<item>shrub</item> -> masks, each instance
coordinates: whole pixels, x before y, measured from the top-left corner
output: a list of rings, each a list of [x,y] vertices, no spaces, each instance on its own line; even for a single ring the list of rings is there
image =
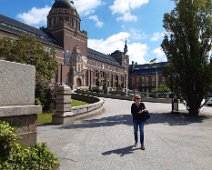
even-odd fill
[[[37,103],[39,100],[39,105],[42,105],[43,106],[43,110],[46,111],[51,111],[51,106],[54,101],[53,100],[53,93],[50,88],[48,84],[50,83],[49,81],[39,80],[36,83],[36,87],[35,91],[36,101]]]
[[[5,122],[0,122],[0,156],[1,154],[0,158],[0,162],[1,162],[6,159],[9,155],[10,151],[11,151],[15,144],[16,139],[15,130],[13,127],[9,126],[9,124]]]
[[[8,123],[0,121],[0,151],[0,169],[4,169],[11,170],[15,169],[22,170],[51,170],[58,166],[59,164],[57,159],[47,148],[47,147],[46,143],[36,144],[38,145],[27,147],[25,147],[20,144],[16,141],[15,129],[8,124]]]
[[[155,93],[166,93],[170,92],[170,90],[167,86],[162,84],[162,85],[159,86],[157,90],[155,89],[157,88],[152,89],[152,91],[150,92]]]
[[[42,105],[41,101],[37,98],[35,98],[35,105]]]

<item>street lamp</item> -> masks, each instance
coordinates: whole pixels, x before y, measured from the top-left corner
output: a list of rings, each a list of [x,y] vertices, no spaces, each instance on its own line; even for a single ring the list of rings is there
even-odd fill
[[[63,66],[61,62],[60,68],[61,66],[60,77],[60,85],[62,85],[62,66]]]
[[[58,69],[58,77],[57,75],[58,79],[57,77],[57,83],[60,85],[62,85],[62,81],[63,67],[63,63],[62,62],[58,62],[58,66],[59,64]]]
[[[91,83],[92,79],[91,78],[91,74],[93,71],[92,69],[87,70],[90,72],[89,76],[90,74],[90,82],[89,89],[91,90],[92,81]]]
[[[155,65],[156,74],[155,77],[155,82],[156,84],[155,83],[156,89],[156,98],[158,98],[158,73],[157,62]]]

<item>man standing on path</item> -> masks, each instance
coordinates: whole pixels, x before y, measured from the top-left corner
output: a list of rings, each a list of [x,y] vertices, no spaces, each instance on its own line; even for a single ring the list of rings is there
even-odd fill
[[[145,120],[143,112],[147,109],[146,108],[144,104],[144,103],[141,102],[141,96],[139,95],[135,95],[133,98],[134,103],[131,106],[131,113],[133,117],[134,133],[135,145],[134,145],[136,148],[138,141],[138,128],[139,126],[140,133],[140,137],[141,149],[144,150],[145,150],[144,141],[144,126]]]

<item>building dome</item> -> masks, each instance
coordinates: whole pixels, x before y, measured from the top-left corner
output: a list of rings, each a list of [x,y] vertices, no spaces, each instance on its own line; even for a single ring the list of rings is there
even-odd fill
[[[111,55],[115,57],[118,56],[122,55],[123,53],[119,50],[115,50],[117,51],[114,51]]]
[[[75,6],[74,5],[73,1],[65,0],[55,0],[54,5],[53,3],[52,9],[56,9],[60,8],[67,9],[75,9],[76,10]]]
[[[78,13],[74,5],[74,2],[69,0],[55,0],[54,4],[52,6],[51,10],[50,10],[48,15],[47,18],[48,21],[47,26],[49,29],[53,29],[58,28],[62,26],[66,26],[74,29],[79,31],[80,29],[80,18]]]
[[[70,16],[70,14],[78,18],[79,18],[79,15],[74,5],[74,2],[69,0],[55,0],[54,4],[53,4],[51,9],[49,13],[51,14],[66,13],[67,15],[67,12]]]

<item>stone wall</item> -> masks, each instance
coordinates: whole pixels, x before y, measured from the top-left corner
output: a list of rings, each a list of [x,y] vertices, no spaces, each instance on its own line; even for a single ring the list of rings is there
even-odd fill
[[[90,103],[86,105],[72,107],[72,112],[75,114],[73,115],[75,120],[87,118],[85,117],[92,117],[102,113],[104,110],[104,102],[106,102],[102,99],[94,96],[83,94],[84,95],[76,94],[72,94],[72,99],[88,102],[89,101]]]
[[[17,130],[18,140],[26,146],[32,145],[36,144],[36,138],[37,134],[36,129],[36,122],[37,114],[42,112],[42,107],[34,105],[35,91],[35,67],[30,65],[22,64],[0,60],[0,120],[8,121],[10,125],[15,126]]]
[[[104,108],[103,109],[104,100],[99,98],[87,95],[72,94],[70,87],[65,85],[62,85],[58,87],[55,94],[56,94],[56,107],[55,112],[52,118],[53,125],[54,124],[68,124],[72,123],[77,120],[96,115],[102,113]],[[77,100],[85,101],[91,103],[83,106],[79,106],[71,107],[71,98],[73,98]]]
[[[88,95],[107,98],[117,99],[124,100],[128,100],[132,101],[132,99],[133,95],[121,95],[115,94],[117,95],[110,94],[96,93],[87,91],[79,90],[79,89],[75,91],[77,94]],[[146,102],[159,103],[171,103],[172,101],[172,99],[170,98],[160,98],[146,97],[142,97],[142,102]]]

